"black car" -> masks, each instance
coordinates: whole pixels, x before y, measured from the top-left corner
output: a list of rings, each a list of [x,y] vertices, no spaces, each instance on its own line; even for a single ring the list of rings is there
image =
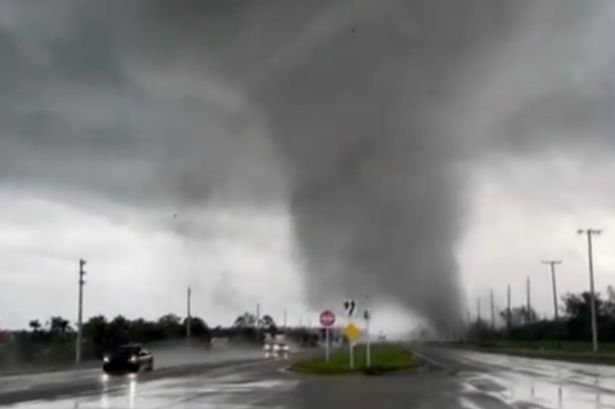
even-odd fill
[[[142,370],[152,371],[154,367],[154,359],[152,354],[140,345],[131,344],[121,346],[110,354],[105,356],[103,360],[103,370],[106,372],[119,372],[123,371],[138,372]]]

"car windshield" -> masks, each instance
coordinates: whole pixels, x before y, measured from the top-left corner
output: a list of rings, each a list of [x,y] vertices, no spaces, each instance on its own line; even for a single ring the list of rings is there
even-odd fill
[[[119,348],[113,352],[113,356],[118,357],[129,357],[134,355],[138,355],[141,349],[139,347],[129,346],[124,346]]]

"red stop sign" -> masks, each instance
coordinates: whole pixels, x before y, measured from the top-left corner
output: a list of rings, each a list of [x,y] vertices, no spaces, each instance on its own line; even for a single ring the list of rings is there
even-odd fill
[[[334,325],[335,321],[335,315],[332,311],[328,310],[324,310],[320,315],[320,322],[322,326],[327,327]]]

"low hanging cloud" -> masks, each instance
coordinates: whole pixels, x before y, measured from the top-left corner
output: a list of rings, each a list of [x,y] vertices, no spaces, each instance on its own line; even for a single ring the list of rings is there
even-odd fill
[[[508,155],[536,155],[555,148],[574,155],[609,146],[613,120],[613,53],[607,39],[612,38],[613,6],[607,1],[476,1],[304,2],[292,5],[282,1],[255,2],[151,1],[93,3],[77,0],[51,3],[4,2],[0,7],[0,58],[2,97],[0,152],[0,183],[74,192],[85,198],[95,197],[149,211],[171,208],[198,209],[216,203],[289,208],[304,266],[306,292],[313,305],[336,302],[342,297],[367,295],[409,308],[444,330],[459,321],[462,302],[455,249],[464,228],[469,164],[493,153]]]

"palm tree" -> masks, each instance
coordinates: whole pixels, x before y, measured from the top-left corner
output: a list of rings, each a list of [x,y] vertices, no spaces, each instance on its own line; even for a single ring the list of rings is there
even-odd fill
[[[270,333],[273,334],[277,333],[277,327],[274,320],[271,316],[266,314],[267,315],[264,315],[260,321],[259,325],[266,333]]]
[[[39,320],[38,319],[34,319],[29,322],[29,327],[33,330],[31,331],[36,332],[41,328],[41,324]]]
[[[268,329],[272,327],[275,327],[275,322],[271,316],[269,315],[264,315],[261,319],[259,325],[259,326],[263,328]]]
[[[255,327],[257,322],[255,315],[247,312],[243,313],[245,314],[238,316],[234,323],[234,326],[240,328],[248,328]]]
[[[60,316],[55,316],[50,318],[50,330],[51,332],[60,333],[65,333],[70,330],[69,321],[65,319]]]

